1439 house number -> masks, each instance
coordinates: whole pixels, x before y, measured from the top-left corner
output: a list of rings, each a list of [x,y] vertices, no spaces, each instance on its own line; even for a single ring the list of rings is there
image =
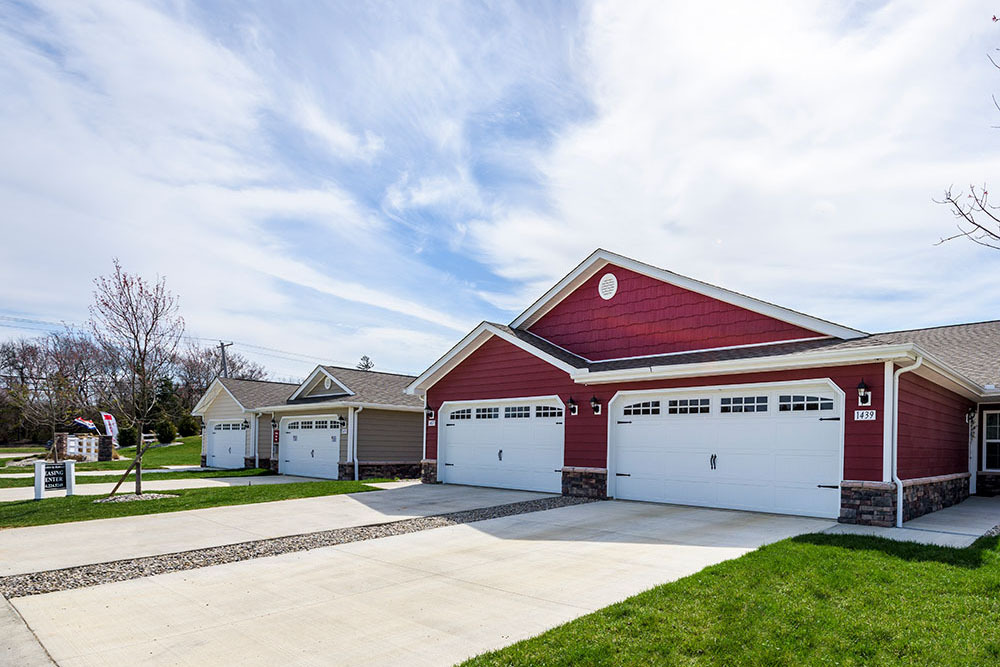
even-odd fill
[[[855,410],[854,415],[854,421],[872,421],[876,419],[876,410],[867,409],[869,410]]]

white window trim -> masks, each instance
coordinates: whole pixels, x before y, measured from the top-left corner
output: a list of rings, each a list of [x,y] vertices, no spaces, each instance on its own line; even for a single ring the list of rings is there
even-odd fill
[[[1000,415],[1000,410],[983,410],[983,415],[981,428],[982,436],[982,443],[981,454],[983,466],[982,472],[1000,472],[1000,468],[987,468],[986,465],[987,460],[986,451],[987,441],[986,432],[986,423],[989,415],[994,414]],[[1000,440],[990,440],[990,442],[996,442],[1000,443]]]

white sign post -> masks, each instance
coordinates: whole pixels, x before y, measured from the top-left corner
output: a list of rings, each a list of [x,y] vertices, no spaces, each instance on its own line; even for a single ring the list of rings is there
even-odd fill
[[[43,461],[36,461],[34,465],[34,500],[41,500],[44,496],[44,490],[65,489],[67,497],[75,494],[75,461],[69,460],[58,463],[50,463]]]

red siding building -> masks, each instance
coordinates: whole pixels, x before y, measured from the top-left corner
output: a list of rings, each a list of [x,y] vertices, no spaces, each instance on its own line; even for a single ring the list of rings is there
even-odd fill
[[[424,396],[427,410],[423,481],[483,485],[581,495],[832,517],[844,522],[889,525],[962,501],[972,491],[1000,491],[1000,395],[993,384],[1000,374],[1000,322],[878,334],[864,333],[598,250],[507,326],[484,322],[410,385],[407,391]],[[996,410],[977,409],[995,395]]]

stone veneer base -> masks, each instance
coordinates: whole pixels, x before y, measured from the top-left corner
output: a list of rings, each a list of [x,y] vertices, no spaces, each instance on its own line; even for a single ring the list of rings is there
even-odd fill
[[[358,479],[390,478],[413,479],[422,477],[422,467],[420,463],[414,462],[358,462]],[[339,463],[339,480],[354,480],[354,463]]]
[[[420,464],[421,471],[420,478],[422,483],[429,484],[434,484],[439,483],[437,475],[437,461],[424,459]]]
[[[244,468],[250,469],[255,467],[255,462],[254,458],[250,457],[245,457],[244,460]]]
[[[607,470],[603,468],[569,467],[563,467],[562,472],[562,481],[561,485],[562,495],[567,496],[597,499],[607,499]]]
[[[1000,494],[1000,473],[981,472],[977,472],[976,495],[992,497]]]
[[[206,467],[207,465],[207,459],[206,455],[202,454],[200,458],[200,463],[201,467]]]
[[[896,518],[897,492],[895,483],[867,481],[843,481],[841,485],[841,506],[839,522],[844,523],[890,527],[895,526]],[[961,502],[969,496],[969,472],[903,480],[903,520],[907,521]]]

